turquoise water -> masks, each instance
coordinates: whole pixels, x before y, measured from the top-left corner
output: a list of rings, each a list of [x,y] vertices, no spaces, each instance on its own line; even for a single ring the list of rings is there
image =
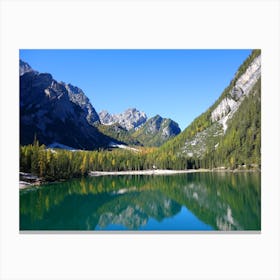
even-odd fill
[[[193,173],[164,176],[145,176],[141,175],[89,177],[80,179],[75,179],[64,182],[45,185],[20,191],[20,230],[69,230],[118,231],[199,231],[220,230],[224,231],[233,230],[261,230],[261,182],[260,173],[253,173]]]

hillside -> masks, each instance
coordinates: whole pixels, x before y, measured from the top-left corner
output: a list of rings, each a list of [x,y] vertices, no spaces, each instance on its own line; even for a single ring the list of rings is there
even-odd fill
[[[156,153],[155,158],[161,154],[168,153],[182,160],[187,159],[192,162],[191,166],[196,168],[203,167],[217,167],[221,166],[232,167],[245,164],[260,165],[260,143],[261,121],[261,104],[260,100],[261,92],[261,55],[259,50],[254,50],[239,68],[229,85],[223,92],[217,101],[205,112],[198,117],[181,133],[178,136],[164,144]]]

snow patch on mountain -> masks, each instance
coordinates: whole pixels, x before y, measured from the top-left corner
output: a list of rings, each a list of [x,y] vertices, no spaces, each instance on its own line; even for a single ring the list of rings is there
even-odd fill
[[[120,144],[114,142],[110,142],[109,145],[109,147],[116,148],[131,150],[137,152],[139,152],[139,149],[133,148],[126,145]]]
[[[77,150],[72,147],[56,142],[54,142],[52,143],[51,144],[47,146],[47,148],[52,149],[62,149],[71,151],[75,151]]]

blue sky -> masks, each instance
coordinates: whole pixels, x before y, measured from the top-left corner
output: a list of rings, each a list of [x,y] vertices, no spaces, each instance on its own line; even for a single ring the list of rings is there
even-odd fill
[[[51,73],[54,79],[75,85],[82,89],[88,97],[96,111],[106,110],[112,113],[120,113],[129,108],[134,107],[151,117],[157,114],[175,120],[182,130],[188,126],[192,120],[202,113],[215,102],[233,77],[238,68],[252,51],[248,50],[20,50],[20,58],[29,64],[35,71]]]

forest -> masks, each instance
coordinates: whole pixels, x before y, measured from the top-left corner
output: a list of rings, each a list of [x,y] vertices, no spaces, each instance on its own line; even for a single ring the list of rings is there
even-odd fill
[[[136,170],[143,170],[156,168],[163,169],[182,169],[193,168],[192,161],[182,158],[177,157],[169,153],[163,153],[159,156],[155,152],[156,148],[138,147],[137,150],[116,149],[110,150],[86,151],[73,151],[57,149],[47,149],[45,145],[40,145],[36,139],[33,144],[20,147],[20,170],[23,172],[28,172],[43,178],[48,181],[52,181],[60,179],[65,179],[87,175],[89,171],[113,171]]]

